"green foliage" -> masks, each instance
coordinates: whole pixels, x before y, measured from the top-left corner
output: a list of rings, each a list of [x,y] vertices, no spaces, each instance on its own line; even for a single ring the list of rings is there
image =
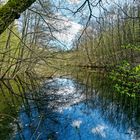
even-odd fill
[[[140,51],[140,45],[126,44],[128,45],[123,45],[120,47],[127,49],[132,49],[136,51]]]
[[[0,76],[2,76],[6,71],[9,67],[9,71],[12,70],[15,65],[14,64],[15,62],[16,64],[16,58],[17,60],[20,50],[19,46],[18,48],[20,41],[13,33],[8,30],[7,30],[1,34],[0,37]],[[18,37],[19,33],[17,28],[14,23],[13,25],[10,26],[12,27],[8,27],[16,34],[17,34]],[[13,68],[12,66],[13,65]]]
[[[129,96],[134,97],[138,94],[140,94],[140,65],[133,67],[132,68],[131,64],[126,61],[123,61],[120,65],[116,66],[116,69],[111,71],[110,78],[112,80],[113,80],[114,87],[116,92],[129,95]]]

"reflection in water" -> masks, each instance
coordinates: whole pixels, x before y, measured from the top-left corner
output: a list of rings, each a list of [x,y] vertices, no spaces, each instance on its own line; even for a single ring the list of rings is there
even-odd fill
[[[40,89],[39,87],[36,91],[24,94],[24,99],[21,103],[18,113],[15,117],[17,118],[15,124],[14,122],[10,125],[14,126],[14,131],[12,135],[12,140],[62,140],[140,140],[140,115],[139,117],[140,106],[139,99],[130,99],[129,97],[115,94],[110,90],[110,93],[108,90],[109,88],[106,83],[100,82],[101,80],[97,79],[91,74],[86,77],[84,84],[80,84],[72,78],[56,78],[46,81]],[[82,82],[82,79],[78,79],[78,77],[75,78]]]
[[[90,88],[86,89],[87,87],[79,84],[75,81],[71,79],[67,79],[63,78],[62,79],[56,78],[46,82],[41,89],[37,94],[38,96],[36,100],[29,101],[28,105],[29,105],[28,109],[22,106],[19,113],[19,120],[21,123],[20,125],[22,129],[19,131],[17,131],[13,139],[24,139],[26,140],[33,139],[47,140],[45,139],[56,140],[80,140],[78,139],[85,140],[98,140],[102,139],[107,140],[126,140],[139,139],[139,130],[140,125],[135,118],[131,111],[124,110],[123,106],[115,100],[107,98],[99,92],[95,92],[95,90],[91,91]],[[86,90],[90,96],[86,95]],[[134,115],[136,113],[134,109]]]
[[[15,79],[10,79],[0,80],[0,139],[3,140],[8,140],[11,138],[11,134],[16,131],[21,129],[19,123],[17,119],[18,115],[19,106],[22,104],[25,106],[28,106],[28,100],[26,97],[26,91],[32,91],[38,88],[38,86],[42,80],[41,79],[37,80],[36,78],[33,78],[32,74],[28,73],[28,74],[21,75],[14,78]]]

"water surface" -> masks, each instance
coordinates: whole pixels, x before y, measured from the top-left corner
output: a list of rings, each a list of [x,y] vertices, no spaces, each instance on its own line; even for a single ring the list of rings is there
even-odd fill
[[[92,140],[140,140],[140,127],[138,110],[139,104],[135,105],[129,98],[123,97],[118,97],[114,98],[112,93],[100,90],[96,90],[88,85],[80,84],[72,78],[55,78],[45,82],[41,88],[36,92],[34,96],[34,100],[29,100],[27,105],[22,105],[18,114],[18,121],[20,124],[20,129],[16,129],[12,139],[15,140],[23,139],[27,140],[31,139],[34,140],[38,139],[39,140]]]

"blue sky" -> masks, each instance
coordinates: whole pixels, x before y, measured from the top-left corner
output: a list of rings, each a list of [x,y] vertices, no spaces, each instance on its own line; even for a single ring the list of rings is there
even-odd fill
[[[68,30],[61,33],[62,34],[56,33],[56,38],[58,38],[61,42],[67,46],[66,49],[68,48],[69,50],[72,46],[73,40],[75,40],[76,34],[81,30],[82,30],[88,19],[89,13],[88,5],[86,4],[83,9],[75,14],[74,15],[71,11],[75,12],[85,0],[52,0],[52,5],[55,5],[55,7],[59,8],[58,12],[57,14],[62,18],[66,20],[66,22],[63,22],[62,25],[63,26],[71,25],[72,26],[67,28],[67,29]],[[102,3],[103,7],[107,8],[113,4],[113,3],[124,4],[122,3],[127,2],[130,0],[102,0]],[[92,8],[92,14],[97,17],[99,16],[99,6],[94,6],[96,7]],[[94,3],[91,4],[95,4],[100,0],[94,0]],[[83,18],[80,17],[84,17],[84,21]],[[93,2],[93,0],[90,1]],[[103,12],[103,9],[102,10]]]

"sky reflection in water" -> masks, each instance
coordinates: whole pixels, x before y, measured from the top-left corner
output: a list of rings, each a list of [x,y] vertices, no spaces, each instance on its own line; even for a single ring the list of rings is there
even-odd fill
[[[21,123],[21,130],[16,132],[15,137],[14,135],[13,140],[25,139],[26,140],[65,140],[131,140],[135,140],[133,131],[128,127],[123,127],[126,125],[119,125],[121,126],[114,125],[103,115],[100,105],[98,106],[100,100],[94,96],[92,99],[86,99],[84,86],[77,84],[74,80],[70,79],[61,79],[57,78],[52,81],[47,81],[42,89],[41,99],[51,99],[51,101],[42,101],[39,103],[36,101],[29,102],[28,107],[22,106],[19,113],[19,120]],[[105,114],[109,116],[108,110],[105,110]],[[112,105],[112,110],[116,110],[113,109],[117,106],[116,105]],[[58,98],[54,98],[54,96],[58,96]],[[103,110],[107,108],[102,108]],[[122,115],[124,115],[123,113],[122,111]],[[52,95],[53,92],[53,97]],[[114,112],[117,113],[119,112]]]

